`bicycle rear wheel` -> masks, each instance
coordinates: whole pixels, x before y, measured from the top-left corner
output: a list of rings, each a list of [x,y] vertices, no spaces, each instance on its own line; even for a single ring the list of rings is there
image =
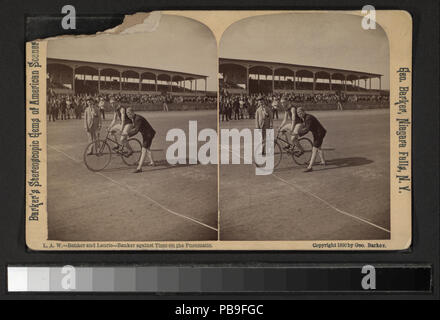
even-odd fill
[[[141,156],[142,143],[138,139],[132,138],[127,141],[129,147],[128,149],[125,145],[121,155],[121,157],[124,163],[129,166],[133,166],[138,164]]]
[[[273,154],[274,160],[274,165],[273,167],[274,169],[278,167],[282,159],[282,157],[283,153],[282,148],[278,142],[279,141],[275,141],[273,145],[273,149],[265,150],[265,145],[260,145],[260,147],[256,149],[258,150],[262,150],[263,154],[262,155],[266,157],[271,156],[269,155]],[[255,163],[256,167],[260,167],[258,168],[264,167],[268,164],[264,163],[262,164],[258,164],[255,160]]]
[[[111,149],[105,140],[97,140],[97,141],[89,143],[84,152],[83,160],[85,164],[88,169],[95,172],[103,170],[107,167],[111,160]]]
[[[297,149],[299,148],[296,145],[292,154],[292,157],[295,163],[299,165],[305,165],[309,163],[311,158],[313,145],[310,139],[306,138],[300,138],[298,141],[302,149],[302,151]]]

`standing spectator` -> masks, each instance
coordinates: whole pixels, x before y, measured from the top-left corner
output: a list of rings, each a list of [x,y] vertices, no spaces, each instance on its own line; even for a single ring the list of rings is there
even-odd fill
[[[53,116],[53,112],[55,99],[50,97],[48,98],[47,107],[47,112],[49,120],[50,123],[51,119],[53,120],[51,121],[55,121],[55,118]]]
[[[102,119],[105,120],[105,102],[103,98],[101,97],[99,100],[99,105],[98,103],[99,110],[102,116]]]
[[[336,96],[337,106],[337,110],[342,111],[343,109],[341,101],[341,97],[338,95]]]
[[[276,97],[273,98],[272,107],[273,111],[274,119],[278,119],[279,118],[278,115],[278,101]]]
[[[239,100],[239,119],[244,119],[244,101],[242,95]]]
[[[226,105],[227,111],[227,117],[228,121],[231,120],[232,120],[233,104],[231,98],[228,98]]]
[[[82,117],[83,106],[81,105],[83,104],[82,99],[77,99],[75,103],[75,111],[76,119],[81,119]]]
[[[72,100],[71,102],[69,95],[66,100],[66,113],[67,119],[70,119],[71,113]]]
[[[265,146],[266,138],[266,130],[272,128],[273,126],[273,119],[272,114],[270,110],[265,104],[262,97],[260,95],[257,99],[258,108],[256,111],[256,128],[262,130],[262,142],[263,146]],[[263,154],[265,154],[265,150],[263,147]]]
[[[90,142],[95,142],[97,141],[97,134],[101,128],[100,112],[99,108],[95,104],[92,98],[89,97],[87,100],[87,107],[85,110],[85,117],[84,126]],[[87,155],[93,154],[93,147],[88,151]],[[98,147],[96,143],[95,143],[95,151]]]
[[[240,118],[240,106],[239,102],[237,98],[235,98],[233,103],[234,115],[234,120],[239,120]]]
[[[60,115],[61,120],[65,120],[67,119],[66,116],[67,106],[66,102],[66,98],[62,98],[60,105],[60,111],[61,117]]]

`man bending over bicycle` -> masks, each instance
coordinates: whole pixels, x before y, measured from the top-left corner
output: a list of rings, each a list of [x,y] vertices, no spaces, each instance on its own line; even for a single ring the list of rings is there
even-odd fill
[[[279,132],[282,133],[286,141],[288,141],[293,145],[298,148],[301,154],[305,152],[302,147],[298,141],[299,132],[303,126],[303,121],[298,115],[297,110],[298,108],[294,105],[292,105],[284,100],[280,100],[285,110],[284,117],[281,124],[280,123]],[[291,121],[292,122],[288,123],[289,112],[291,116]],[[290,146],[286,146],[285,149],[287,150],[291,148]],[[287,108],[285,107],[287,103]],[[289,132],[290,138],[288,135]]]
[[[113,119],[109,126],[109,130],[114,140],[117,142],[116,133],[120,133],[121,137],[120,138],[121,145],[128,149],[130,154],[133,152],[127,142],[127,135],[133,126],[132,120],[127,116],[127,112],[125,107],[122,107],[119,103],[114,111]],[[117,146],[112,149],[117,150],[120,148]],[[117,119],[121,121],[117,124]]]
[[[130,106],[127,110],[127,117],[132,120],[133,126],[128,132],[128,136],[131,137],[135,135],[139,132],[141,133],[143,139],[142,144],[141,157],[137,168],[134,173],[142,172],[142,166],[145,160],[145,157],[148,156],[150,167],[155,165],[153,160],[152,155],[150,148],[154,137],[156,133],[148,121],[143,117],[139,115],[134,113],[133,109]]]
[[[301,106],[297,111],[298,115],[304,122],[304,127],[299,131],[300,135],[303,135],[309,132],[311,132],[313,136],[313,144],[312,155],[309,164],[307,168],[304,172],[309,172],[313,171],[313,165],[315,162],[317,154],[319,154],[321,161],[321,165],[325,166],[326,164],[323,152],[321,148],[324,138],[326,135],[327,131],[322,125],[317,118],[311,115],[306,113]]]

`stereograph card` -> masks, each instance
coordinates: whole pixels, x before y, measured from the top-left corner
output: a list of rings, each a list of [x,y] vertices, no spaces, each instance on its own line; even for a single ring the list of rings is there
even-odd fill
[[[27,117],[26,241],[31,250],[318,250],[404,250],[411,245],[412,174],[411,170],[412,18],[406,11],[378,10],[371,17],[360,11],[165,11],[128,15],[120,26],[91,35],[63,36],[34,40],[26,43],[26,113]]]

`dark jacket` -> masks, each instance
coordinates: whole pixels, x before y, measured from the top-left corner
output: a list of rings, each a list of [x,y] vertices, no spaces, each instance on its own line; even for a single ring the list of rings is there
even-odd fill
[[[133,122],[133,128],[127,133],[130,137],[135,135],[139,132],[144,136],[154,136],[156,132],[155,131],[147,120],[143,117],[137,114],[135,114],[132,120]]]
[[[315,137],[323,136],[326,134],[326,130],[322,125],[317,118],[310,114],[306,114],[304,117],[304,124],[303,128],[299,132],[301,136],[306,134],[310,131]]]

